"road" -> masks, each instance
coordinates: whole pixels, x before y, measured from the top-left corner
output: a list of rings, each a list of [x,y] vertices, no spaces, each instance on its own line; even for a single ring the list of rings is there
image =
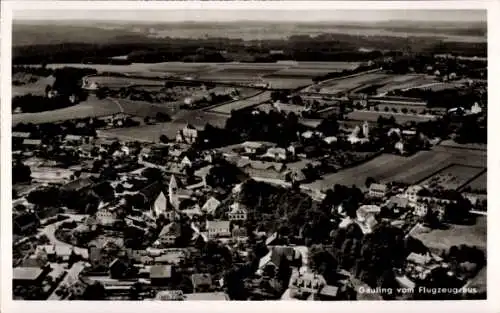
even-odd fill
[[[61,300],[61,297],[56,294],[56,291],[63,286],[70,286],[74,284],[78,279],[80,274],[85,267],[84,262],[79,261],[81,262],[77,262],[68,270],[66,275],[55,290],[54,291],[48,298],[47,300]]]
[[[59,240],[55,237],[55,232],[62,223],[67,222],[75,221],[77,222],[83,220],[88,215],[64,214],[70,217],[69,219],[45,226],[36,236],[44,235],[48,238],[51,244],[58,246],[65,246],[73,248],[77,254],[81,255],[84,257],[88,256],[88,249],[84,248],[76,247],[70,244],[63,242]]]

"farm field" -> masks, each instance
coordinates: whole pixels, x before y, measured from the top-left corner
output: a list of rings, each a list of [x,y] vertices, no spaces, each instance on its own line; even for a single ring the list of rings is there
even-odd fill
[[[226,114],[230,114],[232,110],[240,110],[249,107],[257,105],[266,101],[270,100],[271,92],[267,91],[259,94],[253,97],[232,102],[210,109],[210,111],[217,113]]]
[[[455,190],[467,183],[467,181],[478,175],[485,170],[484,168],[478,167],[474,167],[466,166],[455,164],[440,171],[431,177],[420,183],[423,186],[433,188],[440,185],[443,189]]]
[[[412,236],[422,241],[424,245],[436,251],[448,250],[451,246],[455,246],[463,244],[471,246],[476,246],[486,252],[487,240],[487,220],[486,216],[481,216],[476,219],[476,223],[473,225],[448,225],[449,229],[436,229],[429,231],[422,229],[412,232]]]
[[[180,108],[181,102],[167,103],[158,104],[141,101],[130,100],[126,99],[113,99],[115,103],[119,103],[119,104],[123,110],[122,112],[126,114],[143,117],[150,116],[155,116],[158,112],[165,113],[171,115],[176,113]]]
[[[409,114],[388,112],[378,111],[364,111],[356,110],[347,114],[347,118],[353,120],[365,121],[372,122],[376,122],[379,116],[386,117],[384,118],[389,118],[393,115],[397,123],[404,123],[413,121],[417,122],[421,122],[431,120],[436,117],[432,115],[423,115]]]
[[[12,121],[13,125],[20,123],[32,123],[37,124],[67,120],[90,117],[94,117],[110,115],[115,113],[119,113],[120,109],[117,104],[107,99],[100,100],[92,96],[90,96],[88,100],[73,106],[56,110],[33,113],[28,113],[12,114]]]
[[[95,82],[101,86],[105,87],[114,88],[128,87],[134,85],[158,86],[164,86],[164,82],[160,80],[147,79],[133,78],[124,77],[102,76],[91,76],[86,79],[90,82]]]
[[[272,74],[272,76],[279,77],[313,77],[327,74],[331,72],[339,72],[343,70],[339,69],[335,69],[315,68],[303,68],[299,67],[297,68],[290,68],[277,71]]]
[[[385,79],[392,75],[381,73],[371,73],[368,74],[351,77],[344,79],[338,79],[320,84],[318,84],[320,94],[321,93],[326,93],[333,94],[341,92],[347,92],[347,91],[359,88],[367,84],[376,83]]]
[[[330,188],[335,184],[356,185],[362,188],[367,177],[372,177],[377,180],[383,182],[396,181],[411,184],[416,183],[426,178],[441,169],[452,164],[458,163],[473,166],[479,166],[486,167],[486,153],[479,151],[464,150],[460,151],[440,149],[434,149],[430,151],[421,151],[411,156],[406,157],[390,154],[383,154],[363,164],[334,173],[324,175],[322,179],[316,181],[309,184],[311,188],[323,190]]]
[[[463,187],[470,187],[472,191],[477,190],[487,190],[487,172],[485,172],[478,177],[465,186]]]
[[[391,113],[393,109],[396,109],[399,113],[404,108],[410,113],[411,113],[413,109],[415,112],[420,113],[424,110],[428,110],[425,106],[417,105],[395,104],[382,103],[380,104],[373,104],[373,106],[370,102],[370,111],[377,112],[375,108],[375,107],[379,110],[377,111],[383,113],[385,112],[385,108],[386,106],[389,110],[388,114],[390,114]],[[433,110],[438,110],[441,108],[433,108]]]
[[[296,89],[301,87],[305,87],[309,85],[313,84],[313,82],[311,78],[299,78],[283,77],[270,75],[263,78],[268,84],[269,82],[269,87],[275,89]]]
[[[398,89],[404,90],[402,89],[416,88],[419,86],[421,86],[439,83],[434,76],[431,76],[423,74],[409,74],[405,75],[395,75],[379,83],[384,85],[380,88],[376,90],[378,94],[384,94],[390,91]]]
[[[461,144],[457,143],[452,140],[445,140],[440,143],[440,146],[458,149],[462,149],[481,150],[486,151],[487,149],[487,144],[472,143],[466,144]]]

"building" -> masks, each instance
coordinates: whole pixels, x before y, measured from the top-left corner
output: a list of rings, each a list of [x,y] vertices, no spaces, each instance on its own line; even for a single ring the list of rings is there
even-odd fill
[[[247,141],[241,144],[241,146],[246,154],[260,154],[266,152],[266,149],[273,145],[269,143],[263,142]]]
[[[208,292],[212,290],[214,288],[213,283],[212,277],[210,274],[206,273],[196,273],[198,274],[193,274],[191,275],[191,279],[193,287],[193,292]]]
[[[207,221],[206,226],[208,232],[208,236],[211,238],[222,237],[227,237],[231,236],[230,227],[230,221]]]
[[[158,286],[163,286],[168,285],[171,279],[172,279],[173,269],[172,265],[152,265],[150,268],[150,273],[149,277],[151,282],[151,285]]]
[[[181,226],[179,223],[173,222],[163,227],[160,233],[158,239],[158,243],[159,241],[160,245],[167,246],[175,245],[176,241],[181,235]]]
[[[19,285],[28,286],[33,286],[40,285],[46,276],[46,275],[50,269],[44,269],[37,267],[15,267],[13,270],[13,285],[15,286]]]
[[[399,211],[407,209],[409,206],[409,199],[401,196],[393,196],[386,202],[386,206],[396,212]]]
[[[245,221],[247,218],[247,210],[238,202],[234,202],[230,207],[231,211],[228,213],[228,217],[230,221]]]
[[[417,216],[422,217],[426,216],[426,215],[428,211],[428,205],[422,202],[410,202],[409,207],[413,209],[413,213]]]
[[[184,168],[188,167],[192,167],[193,164],[190,159],[186,156],[184,156],[184,157],[181,161],[181,166]]]
[[[84,139],[83,136],[75,135],[68,134],[64,139],[64,142],[69,145],[80,145],[84,143]]]
[[[23,140],[23,146],[32,147],[30,148],[37,147],[38,147],[42,145],[42,143],[40,139],[27,139],[27,138]]]
[[[290,279],[289,285],[289,289],[304,293],[314,294],[318,294],[321,289],[327,285],[326,281],[322,275],[314,273],[306,273],[302,274],[298,271],[294,271]]]
[[[103,225],[109,226],[114,224],[117,220],[117,212],[111,208],[102,208],[96,212],[96,220],[98,224]]]
[[[264,269],[269,266],[273,267],[275,272],[278,270],[282,257],[286,258],[291,264],[297,264],[297,265],[302,263],[302,256],[299,250],[292,248],[294,247],[282,246],[272,246],[267,254],[259,260],[259,264],[257,274],[261,275],[264,274]]]
[[[187,209],[180,211],[191,219],[196,216],[202,216],[203,214],[203,213],[199,205],[197,204],[195,204],[195,205]]]
[[[271,158],[278,162],[288,161],[288,154],[286,149],[282,148],[269,148],[265,154],[264,153],[263,157]]]
[[[241,240],[243,241],[247,239],[248,238],[247,229],[243,227],[239,227],[237,226],[233,228],[232,233],[232,238],[237,240]]]
[[[165,195],[163,191],[161,191],[154,202],[152,208],[152,212],[153,216],[157,218],[161,215],[163,215],[166,219],[170,221],[174,221],[175,220],[177,216],[177,212],[176,212],[174,207],[170,205],[170,204]]]
[[[109,270],[109,274],[112,279],[119,279],[124,278],[127,271],[129,267],[129,264],[123,260],[118,258],[115,258],[108,266]]]
[[[414,185],[409,187],[404,191],[403,197],[407,198],[409,201],[414,203],[418,201],[420,197],[419,196],[419,192],[424,189],[422,186],[418,185]]]
[[[199,132],[197,128],[190,124],[187,124],[185,127],[178,131],[178,132],[176,136],[176,142],[181,143],[192,144],[196,142],[199,136]]]
[[[255,161],[250,160],[246,159],[239,159],[236,165],[243,171],[250,176],[255,178],[276,179],[284,179],[286,172],[287,168],[285,164],[273,162]]]
[[[154,300],[163,301],[181,301],[185,300],[185,297],[182,290],[160,290],[156,295]]]
[[[369,188],[369,196],[373,198],[383,198],[386,196],[388,192],[388,188],[386,184],[384,184],[372,183]]]
[[[217,208],[220,206],[221,202],[215,198],[214,197],[210,197],[201,208],[202,211],[208,214],[214,214]]]

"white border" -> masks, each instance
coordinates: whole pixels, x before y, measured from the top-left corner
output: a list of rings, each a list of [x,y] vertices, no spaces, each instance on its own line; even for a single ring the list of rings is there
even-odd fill
[[[276,2],[242,1],[226,2],[186,1],[167,2],[121,1],[24,1],[12,2],[3,0],[1,4],[1,102],[1,178],[1,226],[1,312],[45,312],[58,313],[94,311],[99,312],[139,312],[144,309],[150,312],[168,311],[179,312],[221,312],[290,311],[328,311],[393,312],[450,311],[455,313],[462,312],[499,312],[500,309],[496,279],[500,278],[496,264],[500,264],[499,254],[495,243],[498,233],[497,224],[499,212],[494,210],[500,204],[498,194],[500,190],[500,182],[495,178],[499,177],[500,157],[495,135],[500,133],[500,123],[495,122],[500,115],[499,101],[500,97],[498,89],[500,85],[497,73],[500,73],[498,58],[500,54],[500,47],[498,43],[500,23],[500,6],[498,1],[387,1],[344,1],[340,2],[320,1],[282,1]],[[232,302],[212,304],[203,302],[135,302],[131,301],[115,302],[84,302],[12,301],[11,290],[12,265],[11,184],[11,112],[10,108],[11,90],[11,26],[13,9],[28,9],[47,10],[181,10],[251,10],[301,10],[362,9],[488,9],[488,26],[489,86],[494,86],[489,91],[489,109],[488,188],[490,192],[489,201],[488,236],[488,301],[434,302],[410,302],[406,301],[386,302],[254,302],[248,303]]]

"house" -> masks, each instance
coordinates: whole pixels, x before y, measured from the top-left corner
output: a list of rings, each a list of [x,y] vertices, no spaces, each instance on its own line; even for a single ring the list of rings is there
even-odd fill
[[[75,135],[68,134],[64,139],[64,142],[69,145],[80,145],[84,143],[84,139],[83,136]]]
[[[184,296],[184,300],[187,301],[226,301],[230,300],[228,295],[226,293],[222,292],[205,292],[203,293],[197,293],[185,294]]]
[[[26,235],[33,231],[37,228],[40,223],[39,219],[36,214],[28,213],[22,213],[13,216],[13,230],[15,234]]]
[[[199,205],[197,204],[196,204],[190,208],[180,211],[191,219],[195,216],[202,216],[203,214],[203,213]]]
[[[112,279],[119,279],[124,278],[127,271],[129,267],[129,264],[123,260],[118,258],[116,258],[108,265],[109,274]]]
[[[302,260],[302,256],[299,250],[292,248],[294,247],[282,246],[273,246],[267,254],[259,260],[259,264],[257,274],[261,275],[264,274],[264,269],[269,266],[272,266],[276,272],[278,270],[282,257],[286,258],[290,263],[295,264],[301,264]]]
[[[388,191],[388,188],[386,184],[372,183],[369,188],[369,196],[373,198],[383,198],[387,195]]]
[[[238,202],[234,202],[230,207],[231,211],[228,213],[228,217],[230,221],[243,221],[247,219],[247,210]]]
[[[424,189],[422,186],[418,185],[412,185],[406,189],[403,195],[403,197],[407,198],[410,202],[417,202],[419,199],[419,192]]]
[[[90,178],[79,178],[77,179],[72,181],[62,186],[61,189],[65,191],[74,191],[79,192],[84,190],[89,189],[94,185],[94,181]]]
[[[358,221],[364,221],[370,216],[376,215],[376,214],[380,213],[381,208],[377,205],[361,205],[356,212],[357,217]]]
[[[399,141],[395,143],[394,148],[398,153],[402,155],[406,153],[405,148],[404,142],[400,141]]]
[[[252,154],[258,154],[263,153],[265,152],[267,147],[269,147],[269,144],[267,143],[261,142],[247,141],[243,143],[242,142],[241,146],[244,150],[245,153]]]
[[[168,246],[175,245],[176,241],[181,235],[181,226],[179,223],[173,222],[163,227],[159,235],[158,240],[160,244],[161,245]]]
[[[409,207],[413,209],[413,212],[416,216],[423,217],[427,214],[428,210],[428,205],[422,202],[410,202],[409,205]]]
[[[243,240],[247,239],[247,229],[243,227],[241,227],[235,226],[232,231],[232,235],[233,239],[239,240]]]
[[[261,157],[264,157],[271,158],[278,162],[288,160],[288,154],[286,149],[282,148],[269,148],[266,153]]]
[[[293,156],[295,156],[303,152],[303,146],[302,144],[298,142],[293,142],[295,143],[291,143],[289,147],[288,145],[287,151]]]
[[[22,144],[25,146],[33,147],[37,147],[42,145],[42,143],[40,139],[24,139]]]
[[[207,221],[206,226],[208,232],[208,236],[211,238],[222,237],[227,237],[231,236],[230,227],[230,221]]]
[[[318,299],[319,300],[333,300],[337,298],[339,291],[339,287],[330,285],[327,285],[320,289],[320,290],[318,294],[317,293]]]
[[[155,257],[154,259],[154,263],[157,264],[178,264],[185,259],[187,255],[184,249],[166,249],[166,250],[162,250],[161,254]]]
[[[21,132],[13,131],[11,134],[12,138],[19,138],[26,139],[30,137],[31,135],[31,133],[27,132]]]
[[[409,199],[405,198],[401,196],[393,196],[386,202],[386,206],[396,212],[397,211],[399,211],[407,209],[409,205]]]
[[[433,260],[432,256],[429,253],[424,255],[425,254],[420,254],[412,252],[413,253],[410,253],[406,259],[406,261],[412,263],[416,265],[424,266],[432,262]]]
[[[193,164],[190,159],[186,156],[184,156],[184,157],[181,161],[180,165],[184,168],[188,167],[186,168],[192,167]]]
[[[176,138],[176,142],[181,143],[192,144],[196,142],[199,136],[199,132],[197,128],[190,124],[187,124],[186,126],[177,132]]]
[[[289,284],[289,289],[312,294],[317,294],[323,288],[327,285],[326,281],[322,275],[310,272],[302,274],[298,271],[294,271],[290,279]]]
[[[168,285],[168,284],[172,278],[173,270],[173,269],[172,265],[152,265],[150,268],[150,273],[149,277],[151,282],[151,285],[156,286],[163,286]]]
[[[96,213],[96,220],[98,224],[103,225],[108,225],[106,226],[113,225],[117,220],[117,212],[111,208],[105,208],[98,210]]]
[[[402,289],[403,288],[410,289],[414,289],[416,285],[416,284],[405,275],[401,276],[397,276],[395,277],[396,281]]]
[[[337,142],[338,141],[337,137],[333,136],[328,136],[323,139],[325,143],[328,143],[326,144],[331,145]]]
[[[24,286],[40,286],[46,275],[50,269],[44,269],[36,267],[15,267],[13,270],[13,277],[12,275],[13,282],[13,286],[23,285]]]
[[[216,209],[220,206],[221,202],[215,198],[214,197],[210,197],[201,208],[202,211],[208,214],[214,214]]]
[[[196,273],[198,274],[193,274],[191,275],[191,279],[193,287],[193,292],[207,292],[212,290],[214,286],[213,287],[213,282],[212,277],[210,274],[206,273]]]
[[[182,301],[186,298],[185,297],[182,290],[161,290],[156,294],[155,299],[155,300],[164,301]]]
[[[258,178],[277,179],[283,179],[285,175],[287,168],[285,164],[273,162],[255,161],[250,160],[246,159],[239,159],[236,165],[238,167],[248,175],[252,177]]]

